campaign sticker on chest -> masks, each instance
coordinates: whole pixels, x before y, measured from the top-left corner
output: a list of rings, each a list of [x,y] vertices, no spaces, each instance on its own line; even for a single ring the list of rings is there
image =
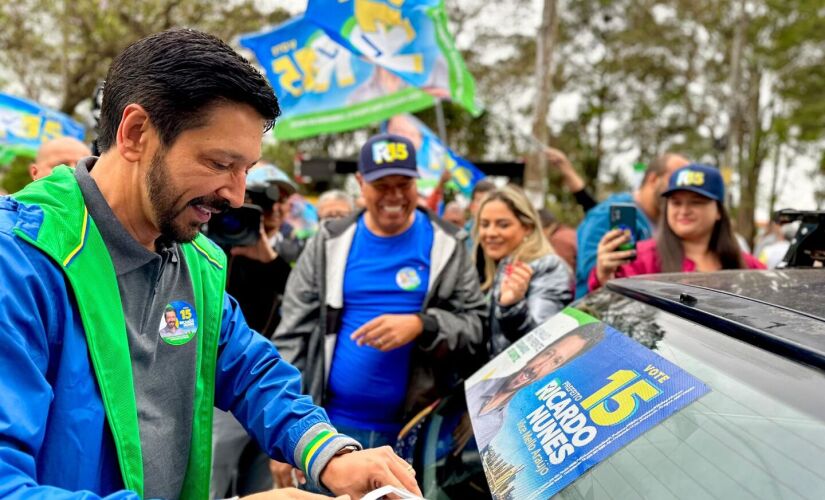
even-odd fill
[[[400,269],[396,275],[396,284],[402,289],[406,291],[412,291],[417,289],[421,284],[421,277],[415,269],[411,267],[405,267]]]
[[[181,345],[186,343],[194,337],[197,331],[197,316],[194,307],[183,301],[175,301],[166,305],[159,326],[159,333],[162,339],[167,343],[171,345]]]

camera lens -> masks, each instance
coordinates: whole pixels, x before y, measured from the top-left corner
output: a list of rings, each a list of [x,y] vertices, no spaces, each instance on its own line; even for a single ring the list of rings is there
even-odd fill
[[[245,205],[243,207],[229,210],[223,213],[214,215],[208,225],[208,236],[217,244],[225,247],[253,245],[258,240],[262,210],[259,206]]]
[[[227,216],[223,217],[221,221],[222,228],[224,233],[229,236],[237,234],[240,230],[244,229],[243,222],[233,215],[227,213]]]

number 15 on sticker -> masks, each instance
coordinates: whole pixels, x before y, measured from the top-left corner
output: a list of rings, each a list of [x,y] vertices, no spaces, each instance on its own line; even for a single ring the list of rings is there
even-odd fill
[[[599,426],[612,426],[622,423],[636,412],[640,400],[647,402],[662,394],[662,390],[652,384],[648,379],[642,378],[639,373],[633,370],[618,370],[608,377],[609,382],[582,401],[581,405],[585,411],[589,412],[590,419]]]

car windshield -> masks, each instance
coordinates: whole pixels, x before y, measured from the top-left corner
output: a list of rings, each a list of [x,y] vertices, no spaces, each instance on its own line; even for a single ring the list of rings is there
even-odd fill
[[[603,289],[578,302],[577,307],[622,331],[705,382],[712,391],[655,427],[586,473],[556,497],[561,499],[698,498],[825,499],[825,374],[820,370],[796,363],[642,303]]]

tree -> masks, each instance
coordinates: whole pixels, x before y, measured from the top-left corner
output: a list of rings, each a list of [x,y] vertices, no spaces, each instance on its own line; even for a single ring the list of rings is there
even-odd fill
[[[548,136],[548,115],[552,95],[553,55],[557,37],[558,25],[557,0],[544,0],[543,7],[542,21],[536,37],[537,41],[535,63],[535,107],[533,111],[532,136],[544,142]],[[544,206],[547,181],[546,176],[546,158],[542,152],[536,151],[528,157],[524,178],[525,190],[533,204],[540,207]]]
[[[791,152],[803,151],[820,142],[825,136],[825,126],[821,118],[825,105],[825,97],[819,89],[825,88],[825,36],[818,20],[822,3],[815,0],[792,0],[786,1],[764,0],[747,4],[751,11],[743,47],[743,78],[739,88],[731,91],[746,98],[741,129],[733,128],[738,133],[729,139],[735,142],[736,162],[739,178],[739,204],[737,212],[738,231],[750,241],[755,235],[754,215],[757,202],[758,188],[764,163],[769,156],[779,157],[782,148],[788,148]]]
[[[578,116],[560,129],[589,178],[600,176],[605,157],[624,151],[638,151],[640,161],[647,162],[655,155],[670,149],[682,152],[694,160],[731,165],[735,172],[738,230],[749,240],[754,235],[754,214],[764,164],[771,158],[793,158],[801,154],[812,156],[823,138],[825,71],[823,30],[817,27],[822,3],[815,0],[667,0],[587,0],[568,3],[562,11],[559,92],[573,90],[581,97]],[[740,15],[730,15],[740,5]],[[605,123],[617,124],[608,130]]]
[[[31,181],[28,168],[33,159],[25,156],[17,156],[9,165],[0,183],[0,187],[8,193],[12,194],[21,189]]]
[[[112,2],[97,0],[17,0],[0,5],[0,26],[0,61],[22,87],[28,98],[51,105],[67,114],[77,116],[79,103],[90,100],[97,83],[103,79],[112,59],[129,44],[149,34],[177,26],[187,26],[205,31],[230,41],[240,33],[253,31],[288,18],[288,13],[278,7],[266,12],[260,10],[254,0],[227,2],[216,0],[185,1],[181,0],[149,0],[138,2]]]

